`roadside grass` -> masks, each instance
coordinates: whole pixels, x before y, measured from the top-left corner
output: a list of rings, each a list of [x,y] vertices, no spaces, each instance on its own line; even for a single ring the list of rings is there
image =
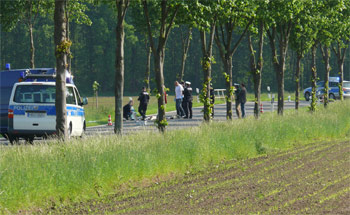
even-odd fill
[[[331,103],[327,109],[319,105],[318,112],[311,114],[305,107],[297,112],[292,110],[286,111],[283,117],[272,114],[264,114],[258,121],[251,117],[241,120],[237,120],[207,124],[185,130],[168,131],[163,135],[157,132],[141,132],[137,134],[122,136],[112,135],[108,136],[90,137],[84,140],[74,139],[66,143],[53,140],[33,145],[0,146],[0,214],[17,212],[21,209],[35,210],[41,207],[48,208],[57,205],[80,201],[115,193],[122,189],[131,189],[138,183],[145,181],[151,181],[157,178],[164,178],[184,174],[188,171],[197,171],[226,160],[251,158],[266,153],[284,150],[300,144],[314,143],[321,140],[340,139],[350,140],[350,101]]]
[[[114,97],[98,97],[98,108],[96,108],[96,100],[93,96],[88,98],[89,104],[85,106],[84,105],[86,118],[87,126],[93,126],[100,125],[108,123],[108,115],[111,115],[112,121],[114,121],[115,113],[115,101]],[[157,100],[155,96],[151,96],[147,111],[147,115],[156,114],[158,111]],[[167,99],[166,111],[175,111],[176,109],[175,107],[174,96],[168,96]],[[132,100],[133,98],[135,111],[138,113],[138,108],[139,104],[138,100],[138,96],[131,96]],[[197,101],[197,97],[195,94],[193,97],[193,107],[199,107],[204,105]],[[267,93],[263,93],[261,96],[261,101],[269,101],[270,99]],[[251,93],[247,94],[247,101],[254,101],[254,94]],[[215,100],[215,104],[221,104],[225,103],[225,99],[220,98]],[[292,100],[294,99],[294,94],[285,92],[285,96],[287,100],[289,94]],[[128,103],[130,97],[123,97],[123,105]],[[277,97],[277,93],[275,96]]]

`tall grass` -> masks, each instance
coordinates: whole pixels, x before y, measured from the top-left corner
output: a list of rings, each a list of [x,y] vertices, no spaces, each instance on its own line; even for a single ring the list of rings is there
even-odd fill
[[[283,117],[272,114],[264,114],[261,119],[257,120],[250,118],[228,122],[206,124],[186,130],[169,131],[163,135],[158,133],[141,132],[136,134],[121,137],[117,136],[106,136],[94,137],[84,140],[73,140],[67,143],[53,141],[34,145],[0,146],[0,213],[13,212],[19,209],[34,207],[47,207],[51,204],[91,198],[115,192],[132,181],[138,181],[171,174],[182,174],[189,170],[200,169],[224,160],[253,157],[261,153],[285,149],[297,144],[314,143],[327,139],[345,139],[350,141],[350,101],[332,103],[326,111],[321,106],[317,112],[312,114],[303,109],[298,112],[292,111],[286,111]]]

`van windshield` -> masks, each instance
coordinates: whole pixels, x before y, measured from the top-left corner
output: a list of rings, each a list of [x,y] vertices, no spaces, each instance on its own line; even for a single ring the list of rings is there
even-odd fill
[[[14,98],[14,102],[19,103],[55,103],[56,89],[56,87],[51,85],[18,85],[15,92]],[[72,87],[67,87],[66,90],[66,104],[71,104],[75,105],[76,103],[75,95],[74,95]]]

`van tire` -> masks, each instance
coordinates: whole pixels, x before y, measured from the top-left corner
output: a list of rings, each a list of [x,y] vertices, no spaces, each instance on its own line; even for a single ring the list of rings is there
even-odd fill
[[[336,98],[334,94],[332,93],[330,94],[329,95],[329,99],[332,100],[336,100]]]
[[[68,131],[68,139],[71,139],[72,135],[72,124],[70,121],[69,127],[67,133]]]
[[[25,138],[26,143],[33,144],[34,142],[34,137],[29,137]]]
[[[19,137],[15,137],[10,135],[8,136],[8,140],[9,140],[11,145],[17,144],[19,141]]]
[[[304,96],[306,101],[309,101],[310,99],[310,93],[308,92],[306,92]]]
[[[83,124],[83,129],[80,137],[82,140],[85,136],[86,128],[86,124],[85,120]]]

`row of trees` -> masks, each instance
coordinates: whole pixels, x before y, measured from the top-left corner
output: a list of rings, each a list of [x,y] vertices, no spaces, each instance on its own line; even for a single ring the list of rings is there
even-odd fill
[[[107,87],[115,86],[116,105],[115,132],[120,133],[122,129],[122,98],[124,90],[124,77],[131,73],[130,80],[135,81],[135,70],[141,70],[137,65],[144,64],[141,72],[137,72],[146,86],[150,87],[151,66],[154,66],[155,86],[154,92],[158,99],[158,128],[164,132],[166,127],[164,98],[165,84],[164,77],[174,77],[166,82],[171,85],[175,78],[181,80],[185,77],[195,79],[194,83],[202,82],[201,98],[204,105],[204,119],[210,122],[210,85],[213,80],[226,85],[227,118],[232,119],[233,80],[243,81],[252,80],[256,99],[255,116],[259,118],[259,111],[262,77],[269,83],[276,81],[278,96],[278,113],[283,115],[285,79],[289,81],[289,90],[293,79],[295,81],[296,109],[300,98],[300,83],[303,78],[312,77],[313,92],[311,109],[315,111],[317,72],[323,63],[324,78],[327,83],[331,69],[332,59],[336,59],[334,66],[341,80],[339,86],[341,90],[344,77],[345,54],[349,45],[350,29],[350,2],[345,0],[331,0],[327,1],[309,0],[302,1],[292,0],[248,0],[244,1],[228,0],[202,0],[190,1],[168,0],[149,0],[131,1],[127,0],[105,1],[74,1],[66,0],[64,4],[66,9],[65,15],[68,27],[69,21],[75,19],[77,23],[72,25],[72,32],[67,30],[66,38],[73,41],[72,52],[78,54],[81,47],[89,47],[88,53],[77,55],[73,58],[73,70],[84,65],[89,71],[104,77],[113,76],[114,70],[115,83],[108,82]],[[0,4],[2,10],[1,21],[2,27],[8,30],[15,29],[8,20],[22,20],[26,9],[19,10],[23,17],[13,19],[9,9],[20,7],[12,2],[32,4],[32,7],[21,7],[45,16],[51,12],[42,13],[35,4],[42,1],[30,1],[19,0]],[[90,78],[85,75],[86,71],[77,69],[76,75],[82,76],[80,85],[92,86],[84,83]],[[100,53],[95,63],[90,60],[95,57],[81,58],[82,55],[92,55],[96,50]],[[42,7],[52,8],[52,1],[43,1]],[[114,54],[106,55],[111,47],[117,48]],[[91,20],[98,25],[91,27],[79,24],[91,25]],[[125,61],[131,68],[125,73]],[[197,78],[201,64],[202,78]],[[115,57],[115,68],[111,64],[113,56]],[[110,28],[116,24],[115,33]],[[322,55],[322,61],[317,61],[317,57]],[[96,35],[104,41],[96,41]],[[46,33],[50,28],[50,24],[47,24]],[[107,68],[100,72],[98,68]],[[325,98],[325,107],[329,99]],[[145,57],[139,59],[140,53]],[[165,55],[173,57],[169,60]],[[276,74],[272,78],[272,71]],[[153,55],[153,64],[150,60]],[[88,46],[89,42],[95,44]],[[319,56],[317,50],[321,50]],[[167,46],[169,42],[172,46]]]

